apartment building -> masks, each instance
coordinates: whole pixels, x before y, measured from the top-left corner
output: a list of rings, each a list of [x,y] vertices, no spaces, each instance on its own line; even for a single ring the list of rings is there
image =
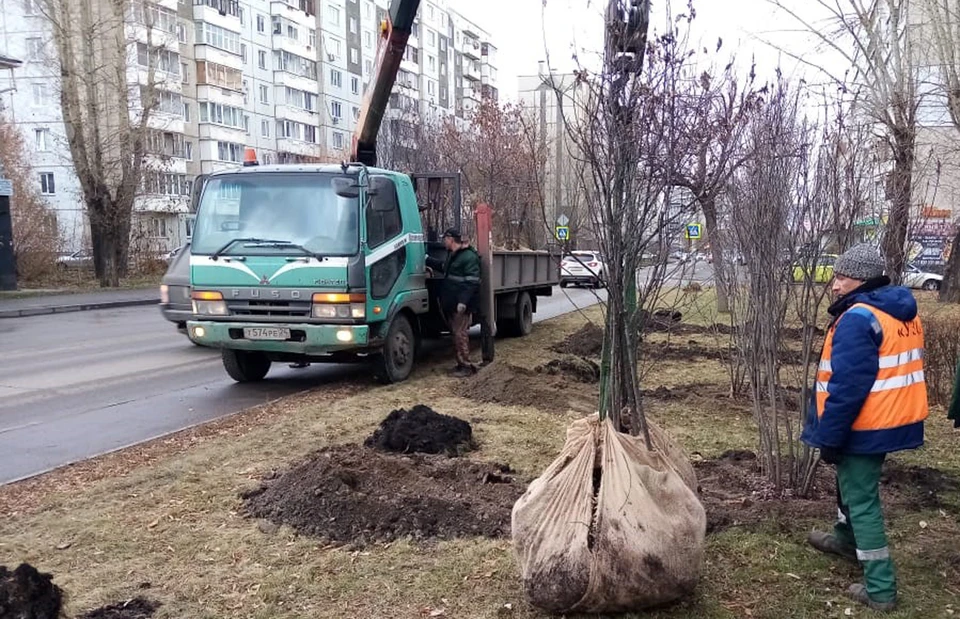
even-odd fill
[[[372,77],[379,41],[379,25],[386,15],[390,0],[131,0],[126,28],[130,50],[127,71],[131,85],[143,84],[145,71],[151,66],[162,79],[157,81],[158,104],[149,121],[147,169],[135,208],[134,235],[153,252],[180,246],[186,238],[190,195],[195,177],[241,165],[246,146],[255,148],[263,164],[342,159],[349,149],[365,90]],[[55,211],[66,250],[89,246],[89,228],[67,142],[59,103],[57,67],[50,40],[50,27],[36,0],[0,0],[0,31],[6,44],[6,53],[26,60],[14,78],[0,78],[0,90],[15,88],[0,98],[5,115],[20,127],[34,151],[38,185]],[[496,49],[487,31],[447,7],[446,0],[423,0],[388,114],[455,115],[464,119],[484,96],[497,98]],[[109,0],[76,0],[95,3]]]

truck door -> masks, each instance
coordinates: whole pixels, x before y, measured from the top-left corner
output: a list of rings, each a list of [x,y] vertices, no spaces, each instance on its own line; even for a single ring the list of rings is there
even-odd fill
[[[382,301],[382,307],[388,308],[396,295],[410,287],[409,282],[410,275],[416,271],[417,260],[422,261],[422,244],[411,231],[410,215],[404,216],[400,201],[400,191],[413,192],[405,187],[399,188],[392,178],[385,176],[371,176],[370,183],[372,195],[368,195],[364,215],[368,293],[372,302]],[[379,315],[368,314],[369,320],[373,322],[387,317],[385,312]],[[413,213],[419,224],[419,218],[415,207]],[[418,241],[411,246],[412,239]]]

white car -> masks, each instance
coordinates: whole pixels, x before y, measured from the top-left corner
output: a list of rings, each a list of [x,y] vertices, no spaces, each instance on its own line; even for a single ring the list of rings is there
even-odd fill
[[[560,285],[563,289],[570,285],[588,285],[594,288],[600,288],[604,287],[605,266],[597,252],[585,251],[575,251],[563,258],[561,265],[560,280]]]
[[[910,264],[906,268],[903,278],[903,285],[915,289],[919,289],[935,291],[940,289],[942,282],[944,276],[930,272],[926,272],[914,265]]]

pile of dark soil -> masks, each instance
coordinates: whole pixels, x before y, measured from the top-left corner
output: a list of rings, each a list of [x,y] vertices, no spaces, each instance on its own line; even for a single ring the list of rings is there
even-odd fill
[[[550,348],[555,352],[581,357],[598,357],[602,354],[604,332],[603,328],[593,323],[587,323],[577,331]]]
[[[567,356],[567,357],[552,360],[546,364],[537,367],[536,372],[553,376],[561,376],[570,378],[577,381],[590,384],[599,382],[600,378],[600,368],[598,364],[588,358]]]
[[[15,619],[59,619],[63,598],[63,594],[60,588],[52,582],[53,575],[40,573],[37,569],[24,562],[11,572],[6,566],[0,566],[0,617]]]
[[[480,402],[493,403],[510,406],[524,406],[538,408],[546,412],[565,413],[569,407],[581,412],[593,412],[596,408],[599,395],[598,385],[585,386],[582,382],[570,380],[562,376],[555,376],[501,363],[495,363],[484,368],[473,378],[462,383],[458,388],[457,395]]]
[[[411,536],[415,539],[447,539],[469,536],[502,537],[510,535],[512,506],[524,490],[523,484],[515,483],[507,466],[434,456],[394,456],[356,446],[342,446],[319,451],[302,463],[279,477],[244,495],[246,510],[249,516],[289,525],[304,534],[360,546]]]
[[[409,410],[403,409],[394,410],[383,420],[375,432],[365,440],[364,446],[388,452],[405,453],[416,453],[457,455],[474,447],[471,425],[465,421],[451,416],[439,414],[425,405],[417,405]]]
[[[78,619],[147,619],[152,617],[161,604],[141,597],[138,597],[127,601],[98,608],[81,615]]]
[[[836,513],[835,474],[833,467],[820,465],[809,498],[798,498],[788,491],[779,491],[762,475],[757,455],[750,451],[737,450],[726,452],[718,458],[695,462],[700,488],[701,499],[707,511],[709,533],[736,526],[754,527],[768,523],[785,532],[797,532],[809,529],[812,522],[820,522],[822,526],[829,526]],[[960,507],[946,502],[940,493],[960,489],[960,481],[936,469],[907,466],[892,461],[887,463],[881,481],[881,493],[886,515],[894,517],[931,508],[941,508],[960,514]]]
[[[652,314],[646,310],[641,310],[641,322],[643,332],[670,332],[679,327],[682,319],[682,313],[678,311],[661,309],[655,310]]]

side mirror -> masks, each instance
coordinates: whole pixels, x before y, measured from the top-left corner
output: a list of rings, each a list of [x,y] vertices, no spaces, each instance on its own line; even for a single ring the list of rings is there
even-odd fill
[[[360,187],[353,178],[347,177],[335,177],[332,182],[335,193],[340,197],[347,198],[358,198],[360,194]]]

